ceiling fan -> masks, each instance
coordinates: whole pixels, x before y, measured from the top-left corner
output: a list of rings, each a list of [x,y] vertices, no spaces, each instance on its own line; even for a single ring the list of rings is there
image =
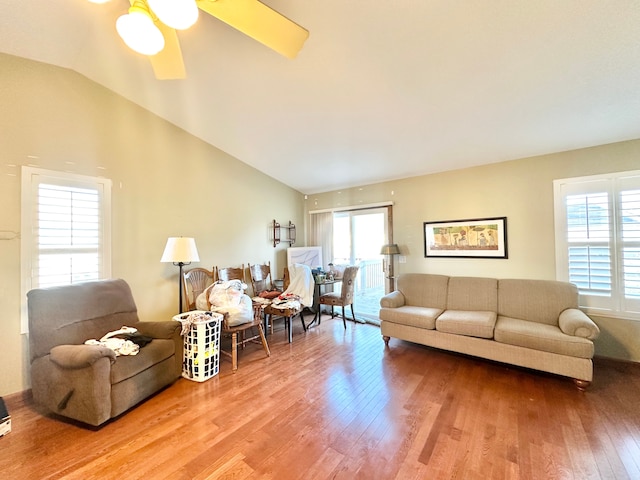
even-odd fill
[[[186,79],[186,72],[176,30],[189,28],[197,19],[199,10],[215,17],[277,52],[289,58],[295,58],[309,35],[309,31],[257,0],[129,0],[131,5],[127,14],[122,15],[116,22],[118,33],[129,47],[138,52],[147,55],[151,62],[156,78],[161,79]],[[110,0],[88,0],[97,3],[103,3]]]

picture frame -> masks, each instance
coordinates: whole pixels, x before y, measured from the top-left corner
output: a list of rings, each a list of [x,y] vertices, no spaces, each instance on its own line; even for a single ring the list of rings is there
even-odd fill
[[[424,222],[424,247],[425,257],[474,258],[508,259],[507,236],[507,217],[485,218],[443,221],[433,222]]]
[[[306,265],[313,269],[320,267],[323,267],[322,256],[322,246],[310,246],[308,247],[291,247],[287,249],[287,265],[292,265],[296,263]]]

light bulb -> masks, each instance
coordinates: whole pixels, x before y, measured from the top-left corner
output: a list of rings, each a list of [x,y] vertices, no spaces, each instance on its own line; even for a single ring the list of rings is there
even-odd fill
[[[131,9],[128,14],[120,16],[116,22],[116,28],[120,36],[129,48],[144,55],[154,55],[161,51],[164,47],[165,42],[162,34],[158,28],[154,25],[153,21],[149,15],[138,10]]]
[[[189,28],[197,21],[198,15],[198,8],[195,0],[148,0],[148,5],[155,15],[166,25],[174,29],[183,30]]]

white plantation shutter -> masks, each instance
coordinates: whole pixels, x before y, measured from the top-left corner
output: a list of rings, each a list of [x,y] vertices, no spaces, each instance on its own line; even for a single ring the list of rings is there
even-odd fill
[[[554,181],[556,225],[556,259],[558,279],[572,282],[578,286],[581,296],[581,306],[588,308],[593,313],[606,313],[613,316],[640,318],[640,172],[626,172],[624,173]]]
[[[640,313],[640,174],[639,176],[622,178],[619,182],[619,199],[620,251],[620,264],[623,289],[622,296],[623,310]]]
[[[580,194],[568,195],[566,199],[568,256],[569,281],[578,285],[583,293],[589,292],[594,295],[611,295],[612,255],[611,257],[609,201],[607,193]]]
[[[100,195],[98,189],[70,187],[46,184],[40,184],[38,190],[37,215],[37,224],[34,238],[37,248],[38,254],[33,267],[34,275],[38,287],[72,284],[83,281],[100,279]]]
[[[28,167],[23,167],[22,230],[22,281],[24,297],[30,289],[70,284],[110,277],[110,199],[111,183],[109,179],[69,174]],[[26,305],[23,309],[23,331],[27,331]]]

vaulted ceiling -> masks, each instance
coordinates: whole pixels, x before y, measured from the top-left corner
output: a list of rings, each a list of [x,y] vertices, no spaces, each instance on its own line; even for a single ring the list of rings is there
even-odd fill
[[[156,81],[148,59],[129,50],[115,32],[115,20],[129,8],[128,0],[113,0],[100,6],[84,0],[0,0],[0,51],[72,69],[154,113],[263,172],[306,194],[626,140],[640,138],[640,3],[636,0],[501,0],[472,1],[430,0],[263,0],[267,5],[309,30],[309,38],[295,60],[285,58],[211,16],[201,15],[194,28],[178,33],[187,73],[187,79]]]

